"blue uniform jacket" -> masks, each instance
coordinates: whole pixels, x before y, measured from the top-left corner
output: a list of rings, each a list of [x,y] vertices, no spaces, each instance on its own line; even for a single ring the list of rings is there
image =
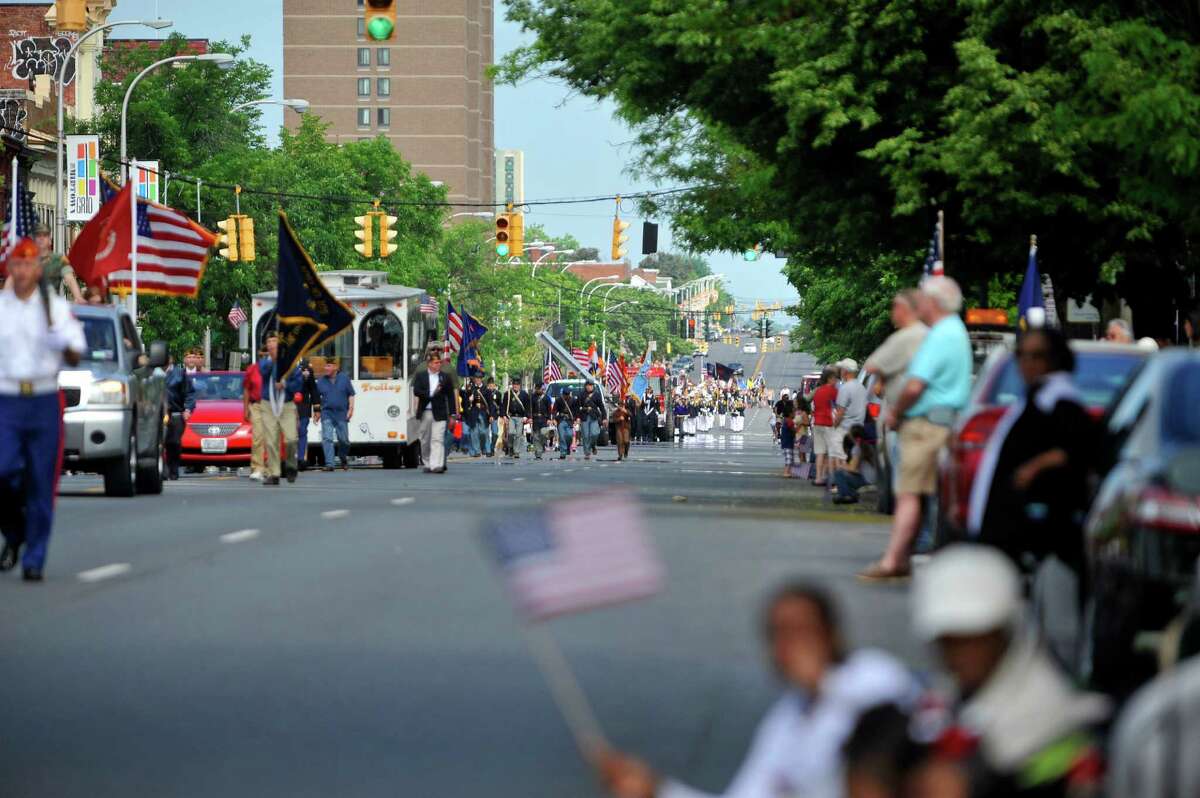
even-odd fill
[[[177,365],[172,368],[166,375],[165,388],[167,403],[167,409],[169,413],[180,413],[195,410],[195,392],[193,382],[184,369]]]

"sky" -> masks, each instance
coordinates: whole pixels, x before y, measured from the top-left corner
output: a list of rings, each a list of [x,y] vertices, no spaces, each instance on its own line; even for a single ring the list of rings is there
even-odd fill
[[[495,97],[495,148],[520,149],[525,153],[525,198],[534,199],[625,194],[657,187],[635,182],[624,172],[633,155],[626,143],[633,135],[613,117],[612,106],[572,95],[564,86],[537,79],[515,87],[497,86]],[[192,38],[237,41],[246,31],[252,34],[249,56],[270,66],[274,74],[272,96],[282,95],[282,4],[278,0],[120,0],[109,20],[163,17],[174,21],[173,30]],[[780,272],[784,262],[768,256],[749,264],[739,254],[710,253],[706,255],[714,272],[724,275],[727,288],[742,305],[758,299],[794,302],[797,294]],[[606,252],[610,247],[613,203],[533,208],[526,218],[526,224],[541,223],[551,235],[571,233],[584,244]],[[497,3],[495,52],[498,57],[533,38],[504,18],[504,2]],[[641,220],[625,211],[621,218],[630,222],[628,251],[635,264],[641,257]],[[262,117],[268,132],[281,126],[283,109],[267,106]],[[660,225],[659,250],[672,250],[671,229],[662,219]],[[126,35],[147,38],[169,33],[130,27]]]

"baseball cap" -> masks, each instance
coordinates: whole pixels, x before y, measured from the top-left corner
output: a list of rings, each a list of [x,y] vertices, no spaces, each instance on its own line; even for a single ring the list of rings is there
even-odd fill
[[[857,372],[859,368],[857,361],[851,358],[846,358],[838,364],[843,370],[847,370]]]
[[[981,634],[1015,624],[1020,617],[1022,606],[1020,578],[1015,567],[1008,557],[992,547],[968,544],[957,544],[945,548],[915,574],[912,592],[912,608],[915,631],[924,639],[931,640],[947,635],[968,635]]]

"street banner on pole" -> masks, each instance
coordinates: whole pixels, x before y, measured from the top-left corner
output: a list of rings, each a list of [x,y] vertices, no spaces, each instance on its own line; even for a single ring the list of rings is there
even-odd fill
[[[67,135],[66,140],[67,166],[66,184],[67,192],[66,221],[74,222],[89,221],[95,216],[101,204],[101,184],[99,158],[99,135]]]
[[[138,161],[135,176],[136,193],[140,199],[145,199],[155,202],[159,202],[160,184],[160,166],[158,161]]]

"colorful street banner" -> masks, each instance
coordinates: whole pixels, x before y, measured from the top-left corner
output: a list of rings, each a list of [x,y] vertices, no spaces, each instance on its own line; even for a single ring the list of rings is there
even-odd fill
[[[159,161],[137,161],[137,173],[135,177],[135,185],[138,197],[153,202],[159,202],[160,190]]]
[[[67,135],[66,140],[66,180],[67,196],[66,219],[71,222],[85,222],[91,220],[99,209],[101,201],[99,154],[99,135]]]

